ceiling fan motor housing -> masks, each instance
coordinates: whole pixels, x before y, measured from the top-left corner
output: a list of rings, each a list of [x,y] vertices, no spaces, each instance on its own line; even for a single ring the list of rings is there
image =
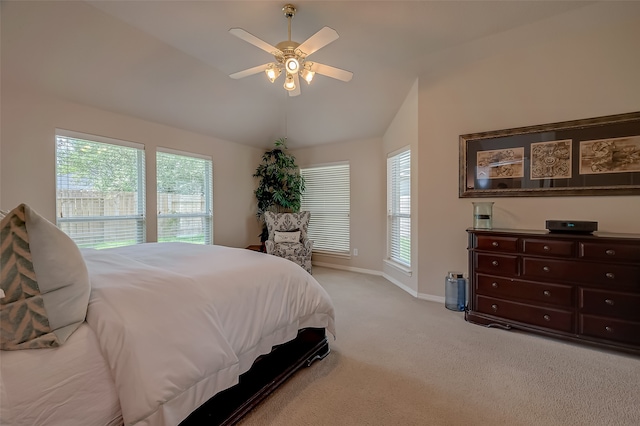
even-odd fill
[[[303,67],[305,54],[296,48],[301,44],[294,41],[289,40],[281,42],[275,46],[281,51],[277,52],[274,52],[274,57],[278,63],[282,64],[288,73],[295,73],[299,71],[299,69]]]

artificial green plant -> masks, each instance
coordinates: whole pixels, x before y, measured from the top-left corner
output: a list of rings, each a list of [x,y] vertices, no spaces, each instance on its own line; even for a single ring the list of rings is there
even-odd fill
[[[275,148],[264,153],[262,159],[253,176],[259,179],[258,186],[254,193],[257,200],[257,219],[262,224],[261,243],[268,239],[268,231],[264,219],[265,211],[282,212],[299,212],[301,205],[301,199],[305,186],[304,179],[300,172],[293,155],[287,153],[286,138],[281,138],[275,141]]]

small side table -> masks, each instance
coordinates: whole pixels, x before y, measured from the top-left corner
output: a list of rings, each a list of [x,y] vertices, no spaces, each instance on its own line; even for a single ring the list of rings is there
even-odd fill
[[[262,245],[250,245],[246,247],[246,249],[259,252],[265,252],[262,249]]]

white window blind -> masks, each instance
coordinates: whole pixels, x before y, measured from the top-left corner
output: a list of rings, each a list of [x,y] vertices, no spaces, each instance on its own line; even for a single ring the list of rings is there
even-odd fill
[[[388,219],[388,256],[390,260],[394,261],[406,266],[411,266],[411,219],[410,215],[411,205],[410,150],[406,150],[391,156],[387,159],[387,197]]]
[[[314,241],[313,251],[342,254],[349,254],[350,250],[350,169],[348,164],[342,164],[312,167],[301,169],[301,173],[305,180],[305,190],[302,197],[301,210],[311,212],[308,234],[310,239]]]
[[[56,221],[58,226],[75,241],[79,247],[105,248],[129,245],[145,242],[145,158],[143,145],[68,131],[58,130],[56,134]]]
[[[213,184],[212,167],[212,161],[210,157],[202,157],[163,149],[157,153],[157,184],[158,242],[185,242],[201,244],[212,244],[213,226],[212,215],[213,211],[212,188]]]

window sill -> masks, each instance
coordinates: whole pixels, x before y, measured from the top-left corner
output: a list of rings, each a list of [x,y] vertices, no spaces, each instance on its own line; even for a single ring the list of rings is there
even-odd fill
[[[407,276],[411,277],[412,275],[412,270],[408,267],[404,265],[398,263],[389,259],[384,259],[384,261],[383,261],[386,265],[391,267],[397,270]]]

